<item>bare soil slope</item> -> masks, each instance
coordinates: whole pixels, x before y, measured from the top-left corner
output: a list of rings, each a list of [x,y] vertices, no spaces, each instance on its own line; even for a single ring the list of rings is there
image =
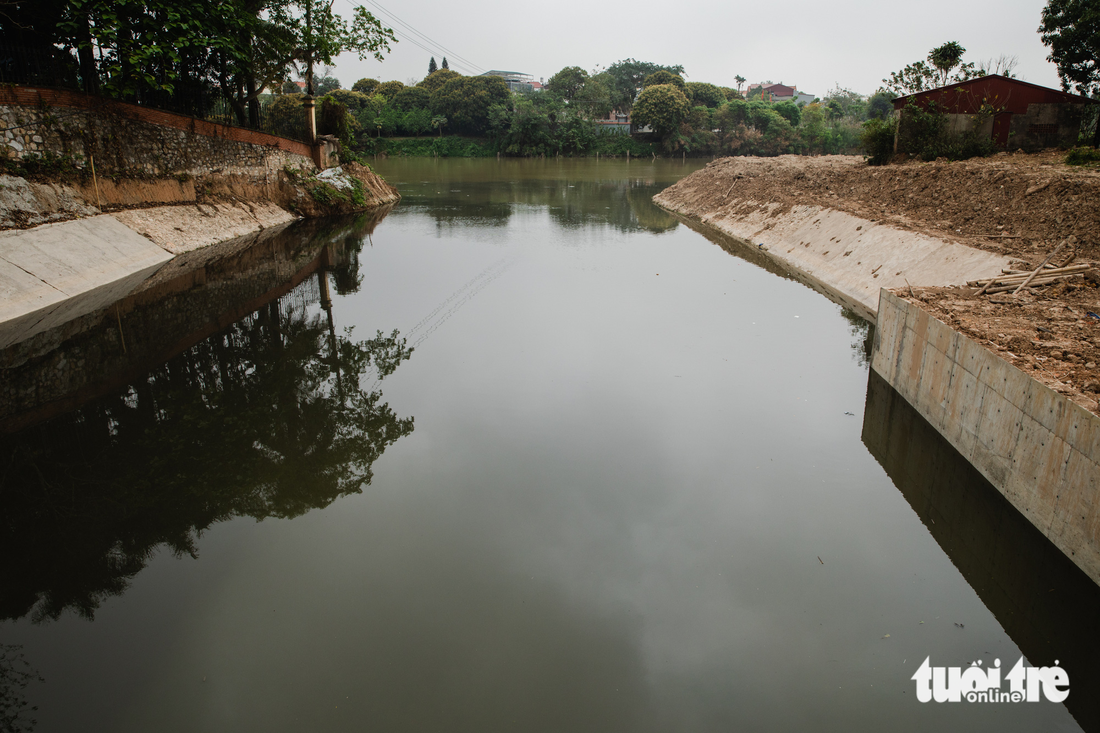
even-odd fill
[[[988,251],[1026,259],[1047,254],[1060,241],[1074,234],[1080,241],[1078,260],[1100,260],[1100,170],[1064,166],[1061,152],[1033,154],[1000,154],[989,158],[958,162],[909,162],[878,167],[868,166],[857,156],[750,158],[721,158],[671,187],[665,195],[690,196],[698,207],[710,212],[725,207],[754,207],[752,203],[813,204],[829,207],[880,223],[916,231]]]

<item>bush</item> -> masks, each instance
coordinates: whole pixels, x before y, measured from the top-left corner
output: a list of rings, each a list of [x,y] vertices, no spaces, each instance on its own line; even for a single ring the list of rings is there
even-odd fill
[[[946,113],[933,101],[926,110],[911,103],[906,107],[899,122],[897,151],[910,154],[925,160],[934,160],[941,157],[951,160],[960,160],[991,155],[996,149],[991,138],[979,132],[980,124],[975,124],[975,129],[959,134],[953,134],[948,130]]]
[[[1088,147],[1075,147],[1069,151],[1065,159],[1065,163],[1069,165],[1087,165],[1095,163],[1100,163],[1100,149]]]
[[[896,120],[892,117],[870,119],[863,123],[861,141],[865,157],[869,165],[882,165],[887,163],[894,157],[894,150],[896,127]]]

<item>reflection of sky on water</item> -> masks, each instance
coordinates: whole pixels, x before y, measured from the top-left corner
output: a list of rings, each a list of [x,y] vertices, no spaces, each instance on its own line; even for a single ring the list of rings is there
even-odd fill
[[[532,162],[390,160],[376,166],[406,197],[355,256],[354,284],[332,296],[335,329],[353,326],[356,339],[397,328],[417,349],[382,385],[394,416],[416,416],[416,430],[393,442],[373,464],[370,487],[293,518],[237,519],[209,525],[196,539],[197,560],[155,551],[124,594],[105,599],[91,625],[65,615],[56,623],[0,626],[48,679],[35,693],[45,727],[114,730],[573,730],[1075,730],[1065,707],[919,706],[909,678],[925,656],[954,665],[990,652],[1008,660],[1020,651],[861,442],[862,410],[868,385],[858,326],[822,296],[730,254],[686,227],[643,227],[645,186],[609,180],[622,167]],[[661,187],[677,175],[671,161],[631,168]],[[204,475],[167,455],[162,460],[131,459],[148,470]],[[290,386],[255,396],[260,404],[295,403],[300,394]],[[509,211],[503,226],[481,226],[486,201]],[[426,170],[439,172],[441,199],[404,182],[427,180]],[[191,436],[197,446],[219,435],[209,424]],[[605,208],[573,199],[586,186]]]

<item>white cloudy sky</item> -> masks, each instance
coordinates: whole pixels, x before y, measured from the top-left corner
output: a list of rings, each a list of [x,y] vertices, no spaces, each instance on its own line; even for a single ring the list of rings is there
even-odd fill
[[[748,2],[717,0],[677,0],[665,3],[596,2],[577,0],[536,3],[495,0],[460,2],[453,0],[376,0],[382,7],[434,42],[418,37],[368,0],[335,0],[338,11],[350,18],[352,5],[361,3],[398,32],[400,40],[383,64],[346,54],[337,59],[336,75],[346,87],[362,76],[405,81],[425,75],[431,53],[415,45],[410,38],[433,50],[438,63],[445,54],[456,71],[473,74],[490,68],[520,71],[547,78],[565,66],[577,65],[589,70],[629,57],[664,64],[683,64],[688,79],[733,87],[738,73],[751,81],[781,81],[820,96],[838,84],[862,93],[872,93],[888,73],[925,56],[931,47],[955,39],[967,49],[966,60],[977,61],[1005,54],[1018,56],[1017,76],[1034,83],[1058,87],[1058,78],[1036,31],[1046,0],[929,0],[919,3],[902,3],[891,0],[779,0]]]

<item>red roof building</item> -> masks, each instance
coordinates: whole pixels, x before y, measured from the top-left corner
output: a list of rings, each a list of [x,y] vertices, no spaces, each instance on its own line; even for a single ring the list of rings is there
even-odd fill
[[[911,104],[926,110],[933,106],[949,116],[952,131],[959,132],[976,129],[990,135],[999,147],[1030,150],[1076,145],[1080,131],[1081,118],[1086,105],[1096,103],[1088,98],[998,75],[990,75],[894,99],[894,109],[902,113]]]

